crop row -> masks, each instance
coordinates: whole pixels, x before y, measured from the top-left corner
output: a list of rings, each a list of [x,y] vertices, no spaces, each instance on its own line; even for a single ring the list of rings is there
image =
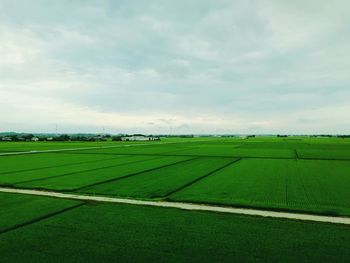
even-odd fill
[[[74,190],[103,182],[108,181],[127,176],[131,174],[143,172],[179,162],[185,161],[192,158],[186,157],[156,157],[134,156],[135,157],[121,158],[113,161],[114,163],[109,166],[96,168],[97,169],[89,169],[73,173],[65,173],[47,177],[48,178],[38,178],[41,180],[31,180],[21,183],[14,184],[14,186],[24,188],[32,188],[56,190]]]
[[[328,148],[317,146],[311,146],[307,144],[293,144],[289,145],[279,144],[267,144],[265,143],[261,145],[256,144],[248,144],[234,145],[230,144],[224,145],[212,145],[200,144],[185,144],[155,145],[148,146],[126,147],[103,149],[94,149],[69,152],[73,155],[75,154],[98,155],[104,155],[108,156],[112,155],[157,155],[180,156],[191,156],[222,157],[245,158],[264,158],[287,159],[309,159],[350,160],[350,147],[346,148],[342,147],[337,148],[335,147]]]
[[[0,232],[0,253],[2,262],[111,262],[117,260],[121,262],[267,262],[302,262],[346,262],[350,255],[350,241],[349,228],[341,225],[315,224],[294,221],[236,215],[139,206],[109,204],[91,205],[87,204],[66,211],[70,208],[77,205],[75,201],[41,197],[9,194],[0,194],[1,209],[0,230],[12,227],[12,231]]]
[[[200,202],[238,206],[266,208],[269,209],[284,209],[332,214],[343,214],[350,215],[350,201],[349,197],[350,181],[350,162],[338,161],[290,160],[268,160],[246,159],[227,167],[189,187],[173,194],[170,198],[177,201]]]

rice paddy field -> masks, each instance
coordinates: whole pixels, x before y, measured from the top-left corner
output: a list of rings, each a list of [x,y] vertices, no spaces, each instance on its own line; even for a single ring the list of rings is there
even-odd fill
[[[85,195],[122,198],[140,200],[176,202],[321,215],[350,217],[350,139],[291,137],[286,138],[260,137],[246,139],[209,137],[205,138],[175,138],[163,139],[159,142],[56,142],[0,143],[0,186],[15,189],[33,189]],[[84,201],[0,192],[0,262],[89,262],[102,261],[137,262],[235,262],[331,262],[350,262],[350,226],[334,224],[197,211],[184,211],[179,209]]]

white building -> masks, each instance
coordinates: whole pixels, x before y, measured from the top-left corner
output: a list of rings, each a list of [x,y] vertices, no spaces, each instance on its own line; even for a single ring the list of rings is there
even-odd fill
[[[140,135],[134,135],[132,136],[125,136],[120,139],[123,141],[149,141],[160,140],[159,137],[148,136]]]

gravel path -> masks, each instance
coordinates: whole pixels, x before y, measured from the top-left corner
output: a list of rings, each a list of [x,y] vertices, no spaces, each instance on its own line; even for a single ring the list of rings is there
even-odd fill
[[[305,221],[323,222],[327,223],[342,224],[350,225],[350,217],[340,217],[306,214],[286,212],[279,212],[255,209],[250,209],[227,207],[214,206],[175,202],[153,201],[146,201],[130,199],[125,199],[109,197],[96,196],[92,196],[73,194],[45,191],[21,189],[5,188],[0,188],[0,192],[24,194],[55,197],[58,198],[72,199],[86,201],[92,201],[114,203],[137,205],[161,207],[184,209],[185,210],[192,210],[224,213],[248,215],[255,216],[277,218],[289,219]]]
[[[31,154],[40,153],[60,152],[65,151],[75,151],[80,150],[99,149],[113,148],[128,147],[132,147],[148,145],[156,145],[165,144],[182,143],[180,142],[163,142],[159,143],[145,143],[133,144],[121,145],[103,146],[89,147],[75,148],[61,149],[41,150],[35,150],[19,152],[14,152],[0,153],[0,156],[15,155]]]

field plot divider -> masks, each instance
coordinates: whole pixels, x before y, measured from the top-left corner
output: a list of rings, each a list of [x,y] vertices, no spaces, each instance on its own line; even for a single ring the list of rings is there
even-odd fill
[[[297,149],[294,149],[295,154],[296,158],[296,159],[300,159],[298,154]]]
[[[187,141],[180,141],[178,142],[169,142],[149,143],[130,144],[122,145],[118,145],[98,146],[89,147],[73,148],[59,149],[39,150],[22,151],[16,152],[10,152],[0,153],[0,156],[4,156],[21,155],[30,154],[51,153],[61,152],[76,151],[82,150],[101,149],[116,148],[129,147],[133,147],[149,145],[158,145],[171,144],[175,144],[188,143]],[[201,142],[199,139],[197,142]],[[194,142],[190,142],[190,143],[194,143]],[[201,140],[204,141],[206,140]]]
[[[158,156],[157,157],[144,160],[142,160],[132,161],[120,164],[116,164],[100,167],[91,169],[87,169],[79,171],[73,172],[57,175],[52,176],[43,178],[40,178],[23,181],[17,182],[14,184],[19,184],[31,182],[35,181],[39,181],[48,179],[60,177],[77,174],[85,172],[96,171],[111,168],[118,166],[120,166],[135,163],[152,160],[158,159],[162,158]],[[1,187],[1,183],[0,185]],[[7,184],[6,186],[8,186]]]
[[[99,185],[106,183],[112,182],[126,178],[134,176],[136,176],[143,173],[152,171],[160,169],[167,167],[185,162],[195,160],[200,158],[198,157],[193,158],[184,160],[183,160],[173,163],[157,167],[145,170],[139,172],[133,173],[120,177],[111,179],[96,183],[88,185],[83,186],[83,187],[77,188],[73,191],[79,191],[83,189]]]
[[[88,163],[95,163],[112,160],[120,158],[126,158],[129,156],[125,156],[121,157],[117,156],[116,157],[103,159],[99,160],[93,160],[77,162],[65,164],[56,165],[50,166],[46,166],[29,169],[25,169],[13,171],[5,172],[0,172],[0,176],[4,175],[8,175],[17,173],[28,172],[34,171],[47,169],[54,168],[64,167],[71,166]]]
[[[244,158],[238,158],[229,163],[214,170],[186,184],[168,193],[167,195],[163,196],[163,199],[166,200],[171,195],[186,188],[211,175],[229,166],[242,160]],[[156,198],[156,196],[152,197],[155,198]]]
[[[295,220],[317,222],[350,225],[350,217],[332,216],[313,214],[276,211],[257,209],[241,208],[235,207],[215,206],[204,204],[187,203],[179,202],[157,201],[146,201],[134,199],[130,199],[107,197],[99,196],[81,195],[70,193],[70,194],[59,192],[43,191],[24,189],[0,188],[0,192],[44,196],[74,200],[79,200],[84,202],[93,201],[105,203],[125,204],[157,207],[174,208],[195,211],[203,211],[219,213],[234,214],[272,218],[288,219]],[[85,203],[74,206],[49,215],[54,216],[81,206],[87,204]],[[47,215],[36,220],[36,222],[51,217]],[[17,228],[21,226],[18,224]],[[36,223],[32,221],[31,223]]]
[[[31,154],[50,153],[64,152],[73,151],[85,150],[98,149],[114,148],[123,147],[127,147],[131,145],[124,145],[122,146],[105,146],[89,147],[75,148],[59,149],[41,150],[19,151],[21,152],[10,152],[0,153],[0,156],[5,156],[20,155]],[[142,144],[137,144],[140,145]]]
[[[1,230],[0,231],[0,235],[17,229],[33,224],[38,222],[52,217],[69,211],[80,207],[86,204],[83,200],[82,202],[76,205],[66,208],[41,216],[14,226]]]
[[[176,154],[177,151],[170,152],[164,153],[99,153],[93,152],[95,153],[90,153],[88,154],[95,155],[122,156],[126,155],[131,156],[150,156],[171,157],[191,157],[206,158],[204,157],[213,158],[234,158],[255,159],[278,160],[293,160],[297,159],[304,160],[311,160],[322,161],[326,160],[331,161],[350,161],[350,158],[328,158],[306,157],[300,156],[298,153],[298,157],[294,156],[296,155],[294,150],[292,148],[293,156],[291,157],[286,157],[288,156],[283,157],[273,156],[249,156],[227,155],[210,155],[188,154]],[[85,154],[87,153],[83,153],[79,152],[78,154]],[[186,151],[184,150],[180,150],[177,152]]]

